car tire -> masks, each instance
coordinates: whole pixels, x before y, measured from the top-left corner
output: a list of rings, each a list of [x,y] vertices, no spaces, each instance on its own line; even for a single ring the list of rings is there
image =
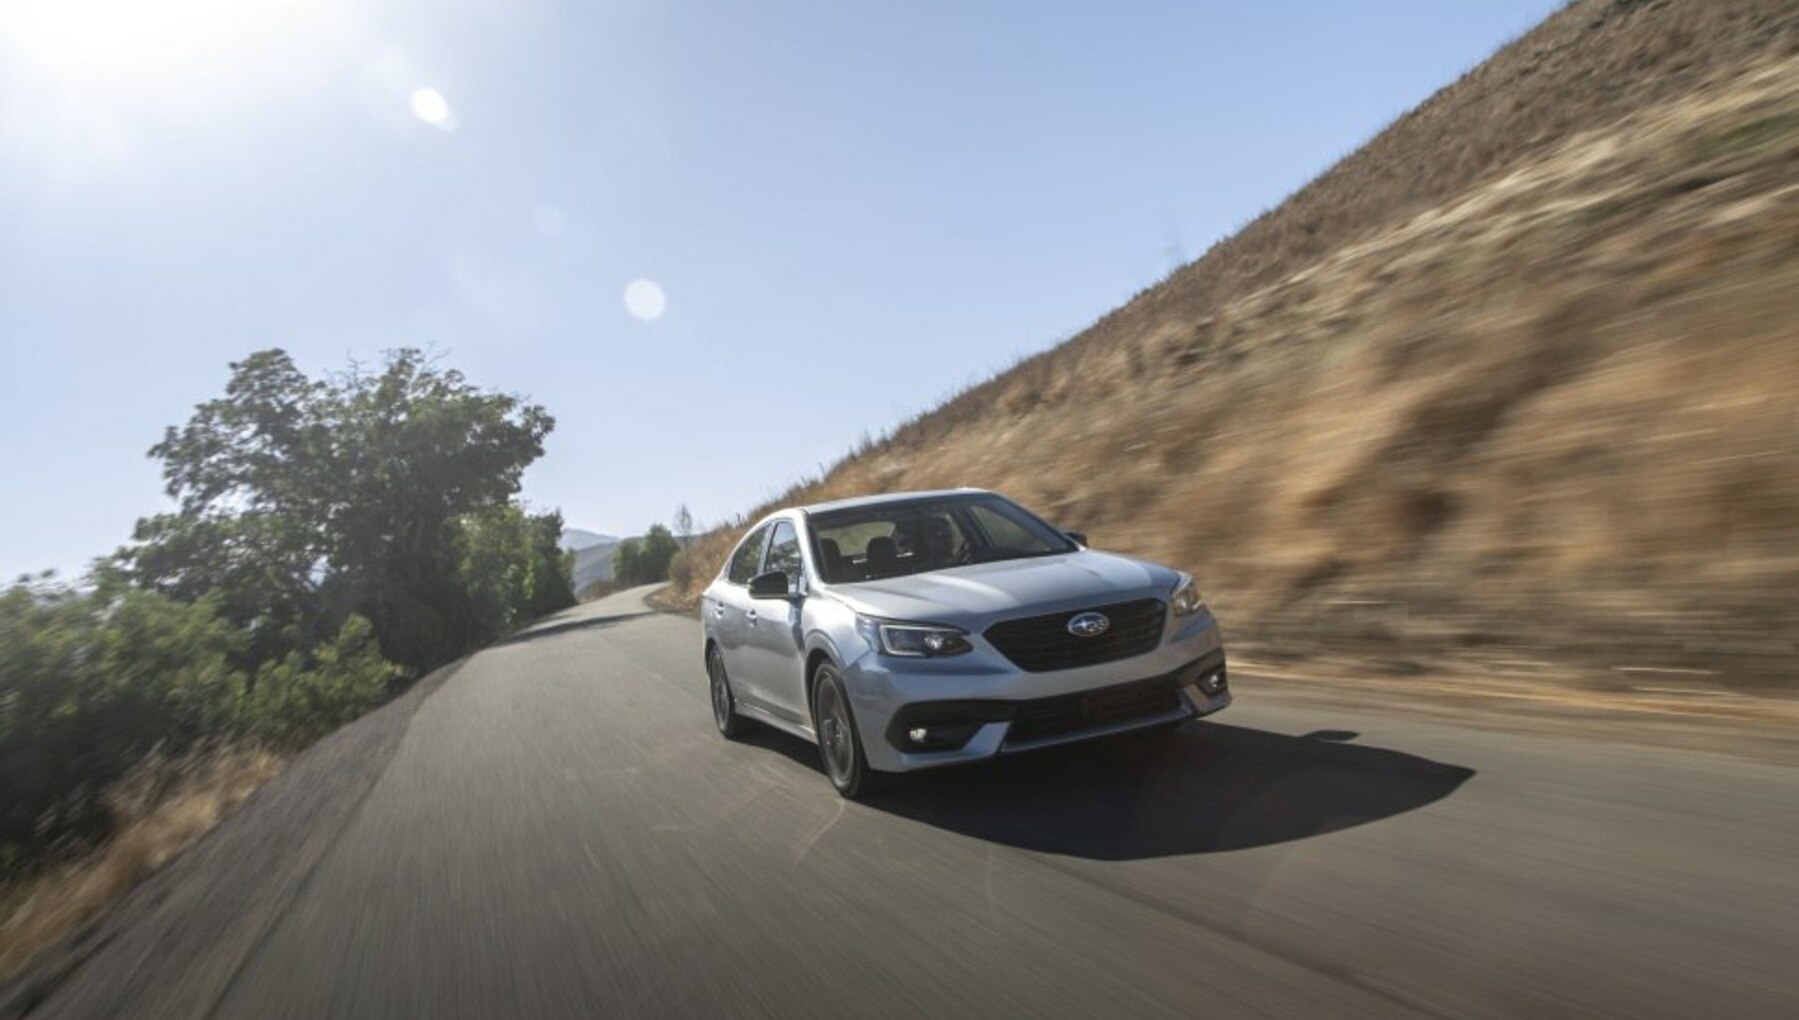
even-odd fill
[[[720,734],[728,740],[738,739],[749,730],[751,723],[738,714],[736,702],[725,668],[721,652],[715,645],[707,650],[706,665],[709,683],[709,692],[715,724]]]
[[[812,676],[812,711],[822,768],[835,789],[844,799],[855,800],[874,792],[878,784],[877,775],[868,766],[845,686],[836,666],[828,661],[819,663]]]

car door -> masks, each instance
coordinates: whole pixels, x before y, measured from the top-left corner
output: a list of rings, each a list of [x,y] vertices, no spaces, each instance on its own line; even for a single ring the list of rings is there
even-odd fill
[[[756,601],[749,598],[747,585],[750,578],[760,571],[770,527],[765,524],[745,537],[731,555],[723,583],[714,586],[710,605],[703,608],[713,614],[713,629],[733,692],[739,701],[759,705],[763,704],[755,679],[755,662],[749,643],[751,614],[756,612]]]
[[[752,599],[753,613],[748,615],[747,659],[753,663],[752,668],[767,708],[783,718],[808,725],[804,670],[803,634],[801,628],[801,604],[798,597],[783,599]],[[782,571],[788,575],[790,594],[798,596],[807,589],[798,537],[793,521],[783,519],[774,524],[762,571]]]

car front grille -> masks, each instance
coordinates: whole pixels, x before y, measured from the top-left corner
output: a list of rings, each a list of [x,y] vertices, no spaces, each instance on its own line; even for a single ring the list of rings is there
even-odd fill
[[[1029,672],[1044,672],[1105,663],[1147,653],[1160,645],[1167,608],[1160,599],[1149,598],[1132,601],[1004,621],[991,625],[985,632],[986,639],[1017,666]],[[1088,612],[1099,612],[1108,618],[1111,626],[1103,633],[1092,638],[1073,635],[1066,626],[1073,617]]]

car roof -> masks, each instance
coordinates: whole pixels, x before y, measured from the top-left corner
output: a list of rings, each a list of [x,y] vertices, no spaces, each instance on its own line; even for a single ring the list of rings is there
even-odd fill
[[[876,494],[806,505],[796,508],[808,514],[901,503],[947,497],[989,494],[988,490],[973,488],[944,489]]]

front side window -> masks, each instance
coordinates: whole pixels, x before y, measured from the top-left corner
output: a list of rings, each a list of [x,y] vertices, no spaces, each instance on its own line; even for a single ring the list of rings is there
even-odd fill
[[[791,522],[783,520],[776,524],[773,531],[765,570],[770,571],[783,571],[788,576],[790,589],[794,588],[799,582],[803,570],[799,542],[795,530]]]
[[[765,525],[743,540],[732,555],[726,579],[733,583],[746,585],[753,576],[758,573],[770,529]]]
[[[1042,547],[1041,540],[1021,521],[1007,516],[987,506],[977,505],[970,508],[970,515],[983,533],[989,545],[996,550],[1028,551]]]
[[[821,576],[827,583],[842,583],[900,576],[968,564],[1076,551],[1071,541],[1016,505],[994,495],[971,495],[903,503],[883,504],[815,514],[811,517],[816,561]]]

